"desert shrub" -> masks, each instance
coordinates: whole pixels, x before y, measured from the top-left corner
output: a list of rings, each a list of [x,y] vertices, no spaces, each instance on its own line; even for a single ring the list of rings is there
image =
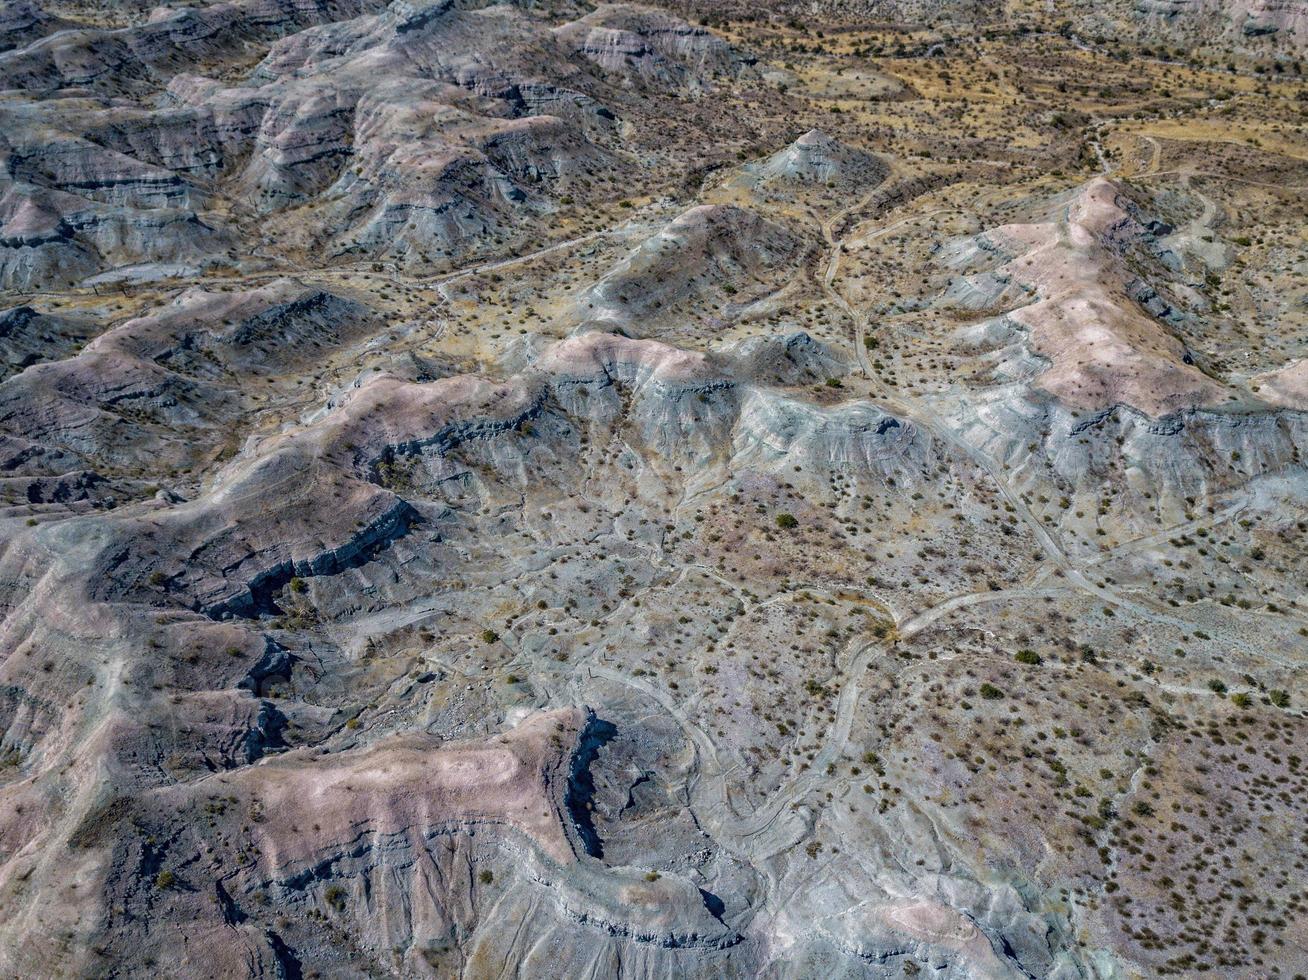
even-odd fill
[[[340,911],[344,908],[346,896],[346,892],[344,888],[337,884],[333,884],[328,886],[324,893],[324,897],[328,904]]]

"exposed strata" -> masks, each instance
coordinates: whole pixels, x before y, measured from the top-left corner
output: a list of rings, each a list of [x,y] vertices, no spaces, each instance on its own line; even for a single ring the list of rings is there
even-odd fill
[[[6,6],[0,197],[0,746],[0,966],[12,975],[912,977],[1266,976],[1303,970],[1304,635],[1305,413],[1301,135],[1287,116],[1303,81],[1253,60],[1294,34],[1238,31],[1208,6],[1164,18],[1103,4],[1065,24],[1038,5],[847,3],[829,23],[781,2],[724,23],[725,4],[687,18],[641,5],[453,2],[321,5],[238,1],[136,16],[131,2],[92,10]],[[1116,16],[1149,34],[1222,45],[1214,65],[1129,47]]]
[[[633,163],[614,143],[624,90],[680,93],[749,72],[748,60],[710,33],[643,7],[607,6],[570,25],[553,29],[512,6],[435,3],[300,9],[238,2],[185,11],[146,25],[106,32],[70,31],[0,56],[0,76],[13,91],[5,106],[11,176],[0,200],[0,280],[11,289],[81,281],[117,266],[166,266],[143,275],[182,275],[234,261],[229,214],[213,191],[263,215],[315,204],[308,227],[299,213],[290,237],[343,258],[367,255],[426,265],[477,250],[488,236],[520,234],[559,211],[560,199],[596,182],[620,188]],[[243,57],[243,44],[272,42],[264,59],[235,86],[187,70]],[[137,107],[113,99],[124,94],[142,98]]]
[[[704,205],[685,212],[641,244],[592,287],[577,304],[576,317],[611,329],[615,326],[639,332],[641,322],[705,312],[733,304],[753,302],[781,288],[790,281],[812,249],[800,236],[752,211],[732,206]]]
[[[834,187],[857,188],[864,193],[883,179],[887,172],[886,166],[872,154],[858,148],[845,145],[815,128],[803,134],[788,146],[759,162],[743,168],[745,173],[755,178],[759,185],[765,187],[784,187],[788,185],[819,184]]]
[[[968,275],[955,285],[951,299],[983,309],[1033,299],[1006,312],[1005,321],[1028,332],[1032,352],[1050,363],[1036,375],[1036,384],[1075,408],[1094,410],[1123,403],[1155,417],[1182,409],[1218,404],[1226,397],[1221,385],[1196,368],[1182,341],[1142,310],[1124,288],[1131,274],[1122,272],[1125,251],[1139,242],[1144,229],[1121,205],[1120,191],[1107,180],[1096,180],[1080,191],[1057,221],[1046,224],[1000,227],[957,249],[959,268],[997,253],[1001,264],[978,277]],[[1003,323],[970,328],[976,333],[1004,331]]]

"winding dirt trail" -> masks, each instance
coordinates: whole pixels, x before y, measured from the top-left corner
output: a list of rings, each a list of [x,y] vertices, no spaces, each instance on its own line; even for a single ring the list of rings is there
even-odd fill
[[[1012,589],[955,595],[896,623],[896,640],[910,639],[956,610],[983,604],[1083,593],[1154,623],[1188,631],[1192,625],[1188,620],[1147,606],[1087,577],[1086,571],[1132,548],[1148,546],[1204,524],[1229,520],[1244,509],[1239,501],[1205,521],[1192,521],[1170,527],[1084,561],[1073,560],[1051,529],[1039,520],[1004,477],[999,463],[954,432],[927,404],[886,388],[873,371],[864,344],[867,316],[834,286],[845,241],[832,231],[846,215],[864,206],[866,198],[834,214],[821,226],[830,251],[820,285],[828,297],[854,320],[855,354],[879,406],[913,423],[981,468],[1035,539],[1066,584],[1056,587],[1024,586]],[[724,776],[711,740],[696,728],[691,737],[712,761],[712,768],[701,771],[701,783],[712,788],[712,809],[726,815],[709,821],[716,832],[737,847],[769,834],[776,849],[749,847],[755,858],[770,856],[785,846],[776,828],[825,778],[825,767],[843,753],[862,691],[860,681],[874,657],[888,655],[890,643],[872,642],[853,650],[845,668],[828,683],[840,686],[835,715],[809,768],[793,777],[749,815],[737,815],[728,802]],[[873,238],[926,215],[904,218],[871,234]],[[683,725],[691,735],[693,726]]]

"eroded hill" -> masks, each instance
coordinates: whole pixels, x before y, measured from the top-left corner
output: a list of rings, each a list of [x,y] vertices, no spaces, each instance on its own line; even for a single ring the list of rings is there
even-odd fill
[[[0,14],[0,288],[0,965],[15,976],[97,976],[1292,977],[1307,970],[1305,794],[1308,268],[1302,26],[1294,5],[888,4],[693,8],[458,0],[316,3],[235,0],[196,7],[11,3]]]

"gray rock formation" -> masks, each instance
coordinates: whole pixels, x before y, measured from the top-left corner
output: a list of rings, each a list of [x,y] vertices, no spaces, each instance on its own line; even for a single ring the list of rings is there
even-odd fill
[[[1250,59],[1298,37],[1293,3],[1078,8],[965,3],[719,4],[685,19],[661,8],[564,0],[243,0],[142,10],[136,0],[95,6],[0,8],[0,903],[0,972],[11,976],[1008,978],[1269,977],[1308,971],[1303,817],[1308,647],[1303,542],[1308,526],[1308,307],[1303,302],[1301,80]],[[1222,46],[1220,63],[1175,70],[1161,55],[1120,62],[1077,32],[1116,21]]]

